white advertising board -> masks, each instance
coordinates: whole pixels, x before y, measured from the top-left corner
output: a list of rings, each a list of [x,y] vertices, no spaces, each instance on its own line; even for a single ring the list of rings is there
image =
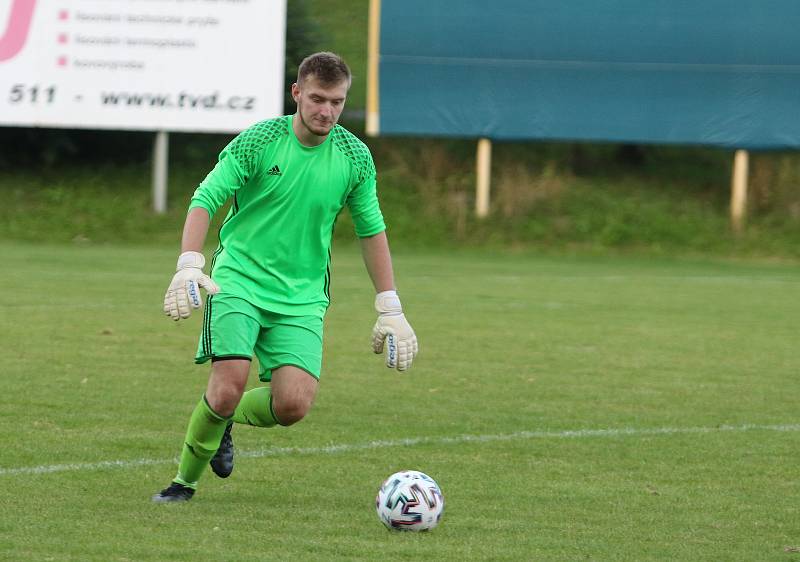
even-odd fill
[[[257,121],[283,113],[286,0],[0,0],[0,125],[208,132],[237,132]]]

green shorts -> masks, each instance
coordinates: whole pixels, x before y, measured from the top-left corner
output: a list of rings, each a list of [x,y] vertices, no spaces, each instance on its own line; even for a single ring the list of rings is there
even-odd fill
[[[319,316],[290,316],[274,313],[260,308],[241,298],[226,294],[207,296],[204,314],[203,327],[195,359],[195,363],[204,363],[210,360],[229,358],[251,359],[255,355],[259,363],[259,378],[265,382],[269,382],[273,370],[281,366],[288,365],[299,367],[318,379],[321,373],[323,318]]]

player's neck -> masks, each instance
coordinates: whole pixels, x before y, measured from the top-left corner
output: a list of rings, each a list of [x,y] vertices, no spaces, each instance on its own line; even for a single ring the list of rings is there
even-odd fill
[[[309,147],[313,147],[321,145],[327,138],[330,133],[321,136],[314,133],[306,127],[298,111],[292,118],[292,128],[296,138],[303,145]]]

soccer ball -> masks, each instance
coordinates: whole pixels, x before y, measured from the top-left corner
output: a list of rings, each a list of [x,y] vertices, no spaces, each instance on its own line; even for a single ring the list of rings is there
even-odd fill
[[[443,513],[444,507],[444,499],[438,484],[429,476],[421,472],[413,470],[408,470],[394,473],[384,481],[379,490],[376,499],[376,509],[378,517],[385,526],[390,529],[404,531],[427,531],[437,526]]]

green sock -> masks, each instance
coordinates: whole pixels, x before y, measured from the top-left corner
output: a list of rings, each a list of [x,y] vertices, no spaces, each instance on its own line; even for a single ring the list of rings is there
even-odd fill
[[[211,409],[204,395],[192,413],[186,435],[180,459],[178,473],[174,480],[179,483],[195,489],[200,476],[219,447],[228,419],[221,417]]]
[[[240,424],[262,427],[271,427],[280,423],[274,414],[272,407],[272,401],[270,388],[265,386],[253,389],[244,393],[232,417],[233,421]]]

